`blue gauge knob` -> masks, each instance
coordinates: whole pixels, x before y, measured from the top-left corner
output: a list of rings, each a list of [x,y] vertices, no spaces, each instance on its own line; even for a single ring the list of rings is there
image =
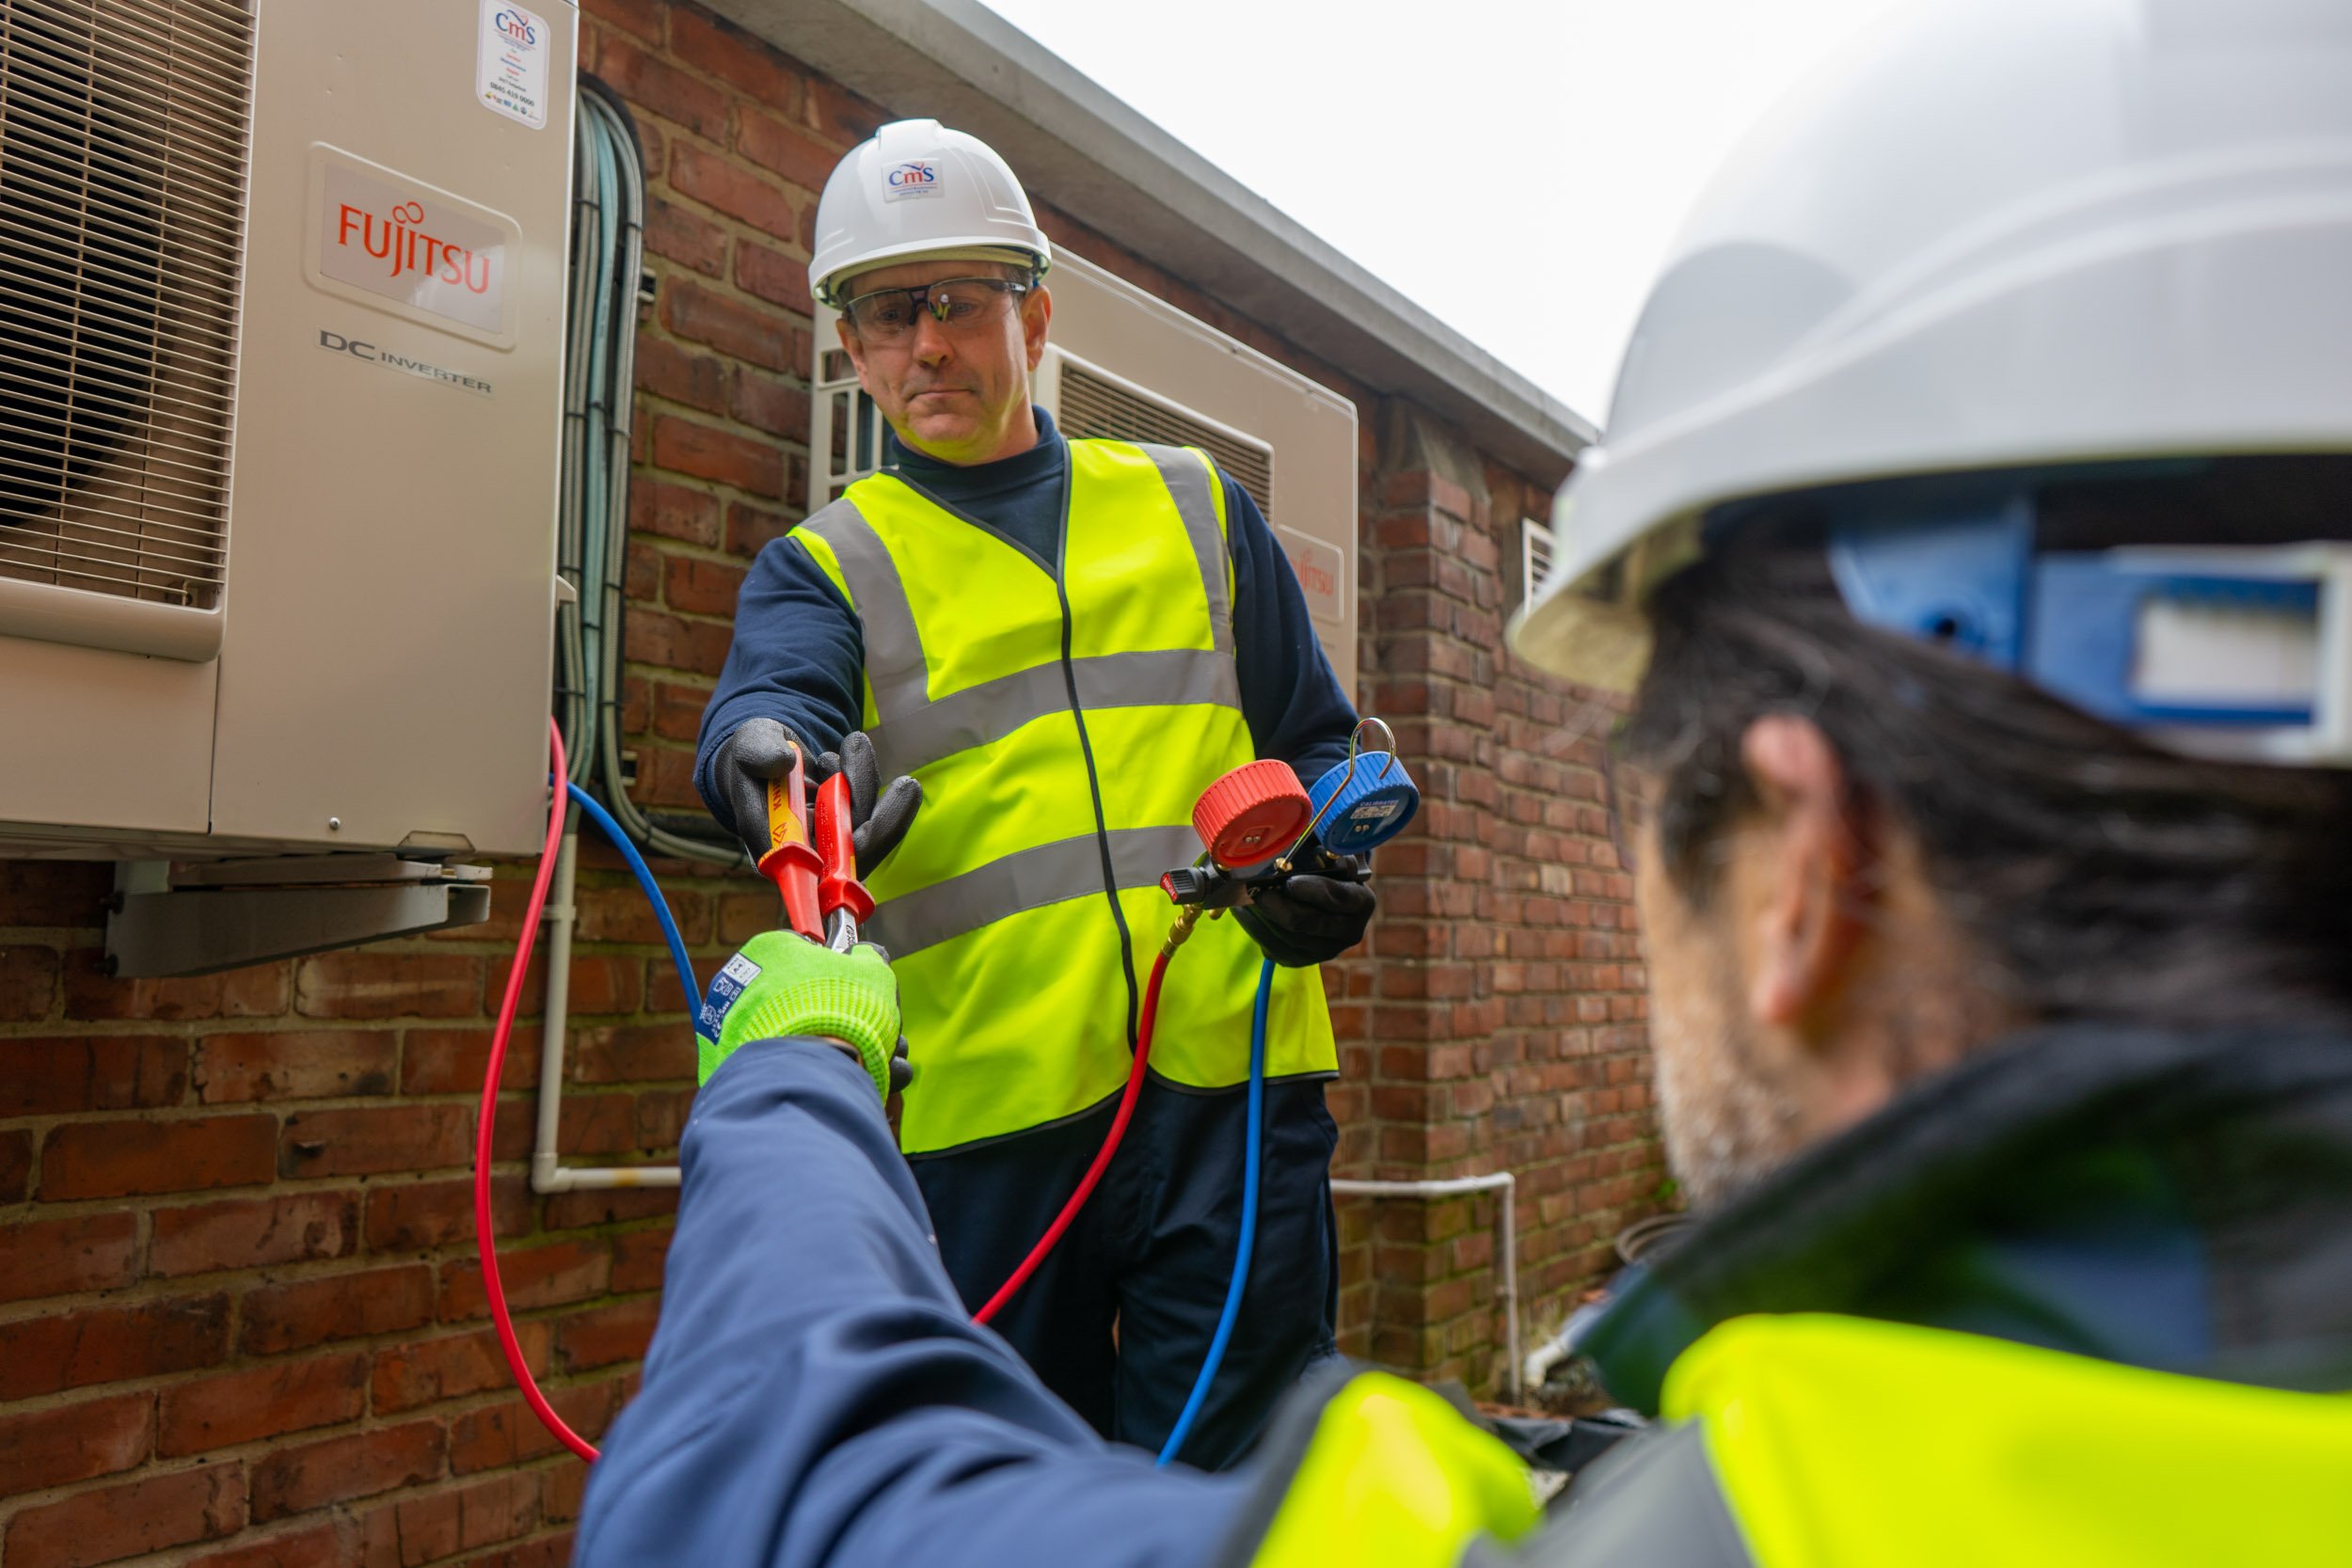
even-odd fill
[[[1337,855],[1366,851],[1396,835],[1411,821],[1418,809],[1421,795],[1403,764],[1391,751],[1363,752],[1324,775],[1309,791],[1317,822],[1316,836],[1327,849]]]

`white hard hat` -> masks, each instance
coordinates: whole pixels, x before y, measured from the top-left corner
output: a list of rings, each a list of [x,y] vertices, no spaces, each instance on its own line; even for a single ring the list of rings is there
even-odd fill
[[[1557,498],[1553,570],[1511,631],[1522,655],[1575,680],[1629,691],[1648,660],[1645,600],[1661,578],[1703,552],[1702,516],[1726,500],[1872,479],[2155,456],[2352,451],[2352,5],[2343,0],[1964,0],[1903,13],[1755,132],[1702,198],[1646,303],[1622,366],[1608,426]]]
[[[1038,226],[1025,193],[1002,156],[973,135],[945,128],[936,119],[908,119],[886,124],[835,165],[819,199],[809,277],[816,299],[838,307],[837,286],[859,272],[914,258],[1003,261],[1042,275],[1051,264],[1051,245]]]

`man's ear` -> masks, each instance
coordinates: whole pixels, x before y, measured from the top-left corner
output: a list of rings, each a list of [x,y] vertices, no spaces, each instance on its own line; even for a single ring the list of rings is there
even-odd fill
[[[1819,728],[1804,717],[1769,715],[1752,721],[1742,738],[1741,756],[1759,800],[1754,820],[1740,834],[1751,842],[1753,880],[1740,893],[1740,915],[1750,957],[1748,1006],[1758,1022],[1799,1030],[1840,991],[1863,927],[1865,850],[1849,810],[1848,780],[1838,755]]]
[[[1046,343],[1052,310],[1051,293],[1041,284],[1034,287],[1023,299],[1022,321],[1025,345],[1027,369],[1034,372],[1041,361]]]

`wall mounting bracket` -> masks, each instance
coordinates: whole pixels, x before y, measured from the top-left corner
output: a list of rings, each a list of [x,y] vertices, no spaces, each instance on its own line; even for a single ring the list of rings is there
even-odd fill
[[[195,975],[487,920],[490,904],[490,867],[410,860],[389,854],[350,854],[300,857],[272,857],[173,867],[165,861],[119,862],[105,934],[108,973],[128,978]]]

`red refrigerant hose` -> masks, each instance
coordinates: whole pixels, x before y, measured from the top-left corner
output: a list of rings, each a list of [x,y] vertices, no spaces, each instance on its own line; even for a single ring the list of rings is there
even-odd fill
[[[549,721],[550,777],[554,782],[547,838],[523,917],[521,930],[491,1040],[476,1132],[474,1201],[478,1246],[487,1304],[506,1363],[534,1417],[570,1450],[585,1461],[595,1462],[599,1450],[567,1425],[541,1391],[522,1354],[499,1270],[494,1238],[490,1179],[498,1092],[512,1031],[559,850],[566,816],[566,758],[560,729]],[[1163,978],[1174,945],[1161,950],[1150,974],[1140,1013],[1137,1043],[1130,1074],[1104,1141],[1073,1193],[1021,1264],[974,1316],[975,1323],[987,1324],[1035,1273],[1061,1239],[1094,1190],[1121,1143],[1146,1077]]]
[[[513,1025],[561,844],[566,815],[566,758],[560,728],[549,720],[551,804],[547,837],[523,919],[520,935],[491,1041],[478,1120],[475,1151],[474,1205],[479,1252],[487,1303],[506,1362],[531,1410],[548,1430],[581,1459],[594,1463],[599,1451],[563,1420],[541,1391],[523,1356],[501,1278],[495,1247],[491,1195],[491,1170],[498,1090]]]
[[[1172,949],[1164,947],[1155,960],[1148,981],[1141,1010],[1137,1043],[1129,1077],[1104,1141],[1073,1194],[1045,1232],[1006,1281],[974,1315],[975,1323],[986,1325],[1029,1278],[1056,1246],[1098,1183],[1120,1144],[1145,1080],[1162,982]]]

